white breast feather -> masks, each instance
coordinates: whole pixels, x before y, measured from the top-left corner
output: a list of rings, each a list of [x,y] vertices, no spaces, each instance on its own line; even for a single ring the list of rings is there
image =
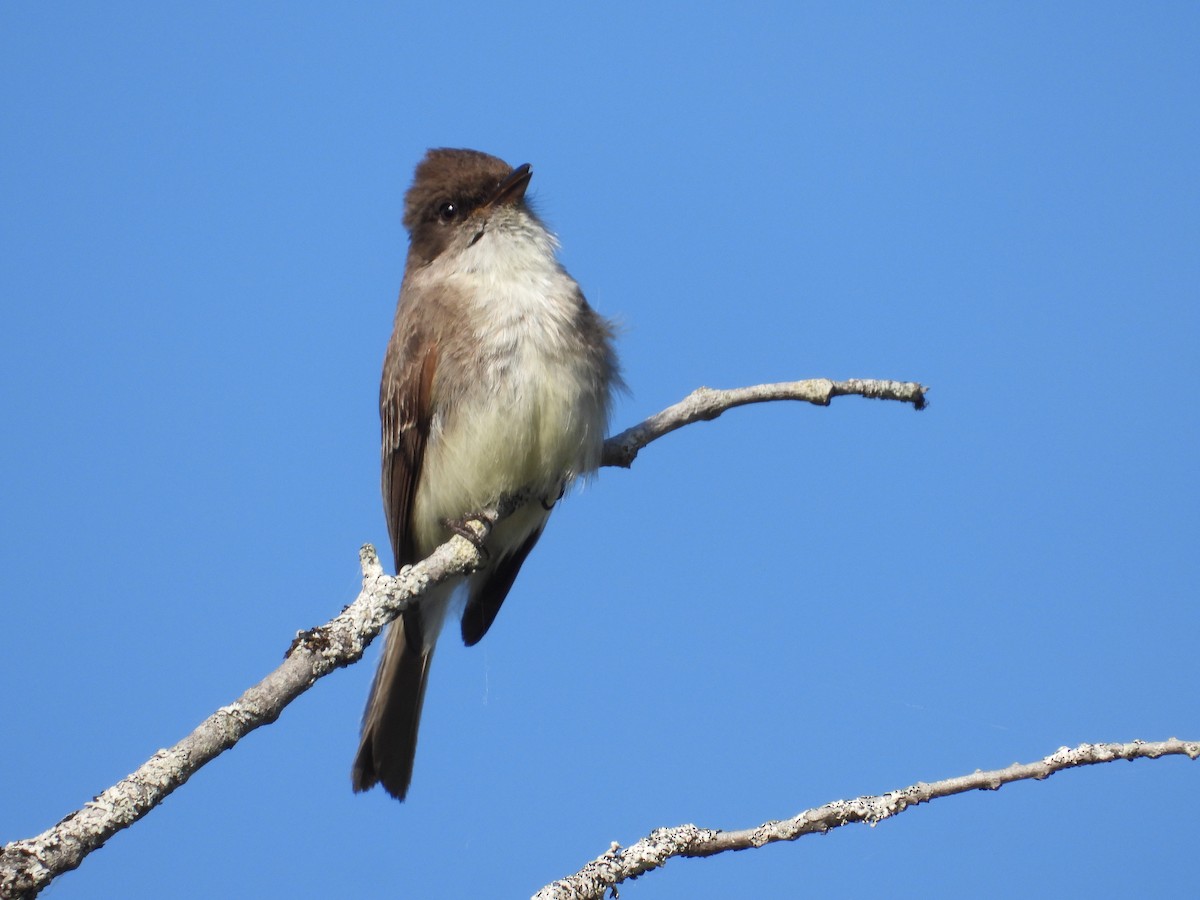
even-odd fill
[[[475,390],[428,438],[416,520],[429,527],[428,541],[438,541],[433,523],[481,509],[506,494],[526,490],[535,498],[552,503],[566,483],[598,466],[605,422],[604,397],[597,395],[582,337],[576,333],[577,285],[555,260],[555,238],[531,219],[513,210],[501,222],[494,218],[467,254],[446,254],[458,263],[454,271],[429,272],[431,277],[468,281],[463,294],[479,300],[472,317],[481,356],[490,361]]]

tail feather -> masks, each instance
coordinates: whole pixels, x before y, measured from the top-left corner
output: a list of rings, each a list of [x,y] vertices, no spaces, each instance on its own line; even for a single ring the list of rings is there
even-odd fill
[[[364,714],[360,746],[352,770],[353,791],[362,792],[380,783],[390,795],[400,800],[405,798],[412,776],[420,719],[434,646],[434,640],[406,639],[404,619],[397,619],[389,628],[383,657],[375,676]],[[413,624],[420,630],[419,621]]]

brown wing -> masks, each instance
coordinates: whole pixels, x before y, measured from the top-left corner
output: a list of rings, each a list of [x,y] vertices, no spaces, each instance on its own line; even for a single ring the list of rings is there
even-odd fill
[[[411,521],[432,413],[432,386],[437,363],[437,346],[424,340],[415,332],[398,330],[386,351],[380,394],[382,441],[382,490],[387,522],[397,571],[405,564],[418,561]],[[421,712],[433,647],[424,640],[419,607],[407,610],[389,628],[386,646],[364,713],[361,742],[352,771],[353,790],[363,791],[380,782],[392,796],[404,800],[411,778]]]
[[[419,334],[411,334],[402,346],[394,339],[386,354],[380,397],[382,440],[382,491],[386,518],[397,572],[403,565],[419,561],[411,521],[432,413],[432,388],[438,353],[437,345],[423,340]]]

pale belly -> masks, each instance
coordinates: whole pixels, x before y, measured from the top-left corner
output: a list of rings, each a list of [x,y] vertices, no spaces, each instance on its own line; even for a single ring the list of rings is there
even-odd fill
[[[542,525],[547,511],[573,479],[598,467],[605,423],[602,409],[571,366],[525,359],[519,369],[526,377],[511,378],[512,368],[485,382],[459,405],[452,415],[435,416],[427,442],[413,520],[420,551],[426,554],[450,535],[443,523],[489,508],[502,498],[516,496],[525,498],[529,508],[515,514],[503,531],[529,533]]]

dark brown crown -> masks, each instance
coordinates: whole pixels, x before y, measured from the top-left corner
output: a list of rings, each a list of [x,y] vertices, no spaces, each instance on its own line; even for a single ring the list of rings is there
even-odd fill
[[[513,170],[505,161],[478,150],[438,148],[429,150],[416,169],[413,183],[405,198],[404,226],[411,232],[425,222],[436,221],[441,204],[448,202],[456,204],[464,214],[486,201],[500,184]]]

